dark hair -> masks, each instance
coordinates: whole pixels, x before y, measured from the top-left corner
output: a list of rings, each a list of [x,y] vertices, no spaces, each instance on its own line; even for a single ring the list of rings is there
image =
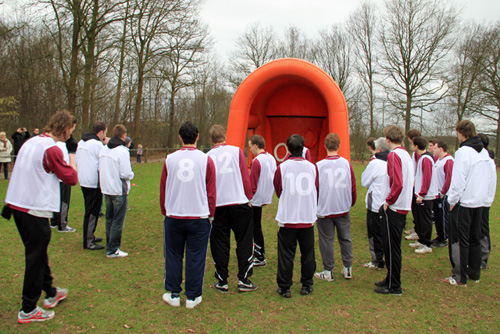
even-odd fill
[[[427,146],[427,140],[422,137],[414,137],[413,140],[413,145],[417,147],[420,150],[425,150]]]
[[[260,149],[264,149],[265,147],[265,141],[263,137],[259,135],[252,135],[249,139],[249,140],[252,145],[255,144]]]
[[[489,144],[489,139],[487,135],[483,133],[479,133],[478,135],[480,138],[481,142],[482,142],[485,149],[487,149]]]
[[[224,128],[220,125],[213,125],[209,130],[209,136],[213,144],[223,143],[226,139],[226,132]]]
[[[401,144],[404,138],[403,130],[399,127],[395,125],[390,125],[384,128],[384,133],[385,137],[393,143],[396,144]],[[417,131],[419,130],[414,130]]]
[[[98,133],[107,129],[106,123],[98,121],[100,122],[96,122],[93,126],[92,133],[96,134],[97,135]]]
[[[461,120],[457,125],[455,130],[465,137],[467,139],[476,136],[475,126],[474,125],[471,121],[467,120]]]
[[[421,132],[419,130],[415,129],[410,129],[407,133],[407,137],[411,140],[416,137],[420,137],[421,136]]]
[[[75,123],[76,125],[76,118],[72,115],[66,110],[61,110],[52,115],[45,127],[45,131],[51,133],[57,137],[61,137],[65,136],[67,131],[72,128]]]
[[[375,142],[376,138],[373,137],[369,137],[371,138],[368,138],[366,142],[367,146],[368,146],[373,150],[377,149],[376,148],[375,146]]]
[[[181,138],[184,144],[186,144],[190,145],[195,144],[198,136],[199,132],[197,128],[194,124],[189,121],[187,121],[183,123],[179,129],[179,135]]]
[[[428,140],[429,145],[430,144],[434,144],[433,145],[438,141],[435,139],[432,139]]]
[[[447,143],[443,140],[438,140],[438,141],[434,143],[440,148],[442,148],[444,152],[448,152],[448,147]]]
[[[336,151],[339,149],[340,145],[340,140],[339,136],[335,133],[330,133],[325,137],[325,141],[324,141],[326,149],[329,151]]]
[[[113,131],[113,136],[116,137],[120,138],[125,134],[127,133],[126,127],[125,126],[121,124],[118,124],[114,126]]]
[[[286,144],[289,151],[292,156],[297,156],[301,155],[303,150],[305,141],[303,137],[297,134],[293,134],[287,139],[287,143]]]

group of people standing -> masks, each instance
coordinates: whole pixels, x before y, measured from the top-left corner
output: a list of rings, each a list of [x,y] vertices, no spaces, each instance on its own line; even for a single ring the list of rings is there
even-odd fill
[[[263,136],[252,135],[247,146],[254,157],[249,174],[243,150],[226,143],[226,130],[220,125],[213,125],[208,132],[213,148],[206,154],[197,149],[199,130],[190,122],[184,122],[179,129],[180,149],[166,157],[160,179],[160,206],[164,222],[165,290],[162,300],[174,307],[180,307],[184,264],[186,307],[193,308],[202,302],[206,256],[209,242],[214,263],[215,289],[223,293],[229,292],[229,263],[231,230],[235,235],[238,267],[238,292],[256,291],[259,287],[250,280],[254,267],[266,265],[265,241],[262,231],[262,207],[271,203],[274,192],[279,199],[276,219],[279,229],[277,235],[277,293],[286,298],[292,297],[294,259],[298,243],[301,254],[301,296],[313,292],[313,278],[332,281],[335,262],[333,244],[336,231],[340,247],[342,263],[341,275],[346,279],[352,279],[352,249],[350,209],[356,202],[356,181],[351,163],[338,154],[341,143],[338,134],[329,133],[323,142],[328,156],[313,165],[302,135],[294,134],[289,137],[286,144],[289,154],[284,162],[277,166],[275,159],[268,153]],[[387,276],[374,284],[376,293],[401,295],[401,243],[407,215],[412,209],[417,238],[413,244],[419,254],[432,253],[432,247],[444,247],[448,239],[453,274],[441,281],[454,285],[465,285],[468,278],[479,282],[482,255],[481,242],[488,250],[487,217],[496,189],[496,166],[470,121],[461,121],[456,128],[460,146],[453,159],[448,153],[446,142],[433,142],[433,155],[426,151],[427,143],[419,134],[410,137],[414,152],[412,157],[402,145],[404,133],[397,125],[384,128],[385,137],[368,141],[373,156],[362,176],[362,185],[368,189],[366,199],[369,249],[373,259],[364,266],[378,270],[387,269]],[[22,308],[18,315],[18,323],[51,320],[55,313],[36,306],[43,289],[46,293],[43,305],[50,310],[68,296],[68,290],[53,287],[47,253],[50,236],[49,218],[60,210],[61,182],[69,186],[80,182],[85,202],[83,249],[102,250],[101,238],[94,236],[104,194],[106,205],[106,251],[108,259],[128,256],[120,247],[132,172],[129,149],[131,142],[123,125],[115,125],[112,139],[106,138],[107,126],[100,121],[95,124],[92,131],[84,134],[74,151],[74,157],[67,160],[57,142],[67,142],[76,125],[75,118],[64,110],[51,118],[43,134],[26,142],[17,156],[21,163],[15,165],[6,198],[7,210],[12,213],[25,247],[26,261]],[[323,270],[317,273],[314,246],[314,223],[317,227]],[[431,240],[433,218],[436,223],[437,239]]]
[[[64,200],[72,186],[80,182],[85,203],[85,212],[83,224],[83,248],[91,250],[105,249],[99,244],[103,239],[94,235],[101,208],[103,193],[106,201],[106,252],[108,258],[126,257],[128,254],[120,250],[121,238],[127,207],[127,198],[130,188],[130,181],[134,176],[131,166],[129,148],[131,144],[125,127],[119,123],[113,129],[113,138],[106,138],[107,126],[101,122],[94,124],[92,132],[84,133],[80,142],[76,142],[71,135],[76,125],[76,118],[66,111],[59,111],[52,116],[45,128],[45,132],[24,142],[18,153],[5,199],[6,204],[1,215],[8,219],[13,216],[25,248],[25,256],[26,264],[22,297],[22,308],[18,314],[18,323],[50,320],[56,313],[36,306],[43,290],[46,294],[43,304],[46,309],[51,309],[68,296],[68,290],[54,287],[48,260],[47,251],[51,235],[49,219],[66,214],[70,202]],[[61,217],[60,221],[66,220]]]
[[[249,138],[248,147],[254,156],[249,173],[243,151],[237,147],[226,144],[226,131],[221,125],[213,125],[208,133],[214,147],[206,154],[196,149],[199,132],[194,124],[185,121],[178,132],[183,148],[167,156],[162,172],[160,186],[160,208],[164,216],[165,260],[165,288],[164,301],[175,308],[181,305],[180,298],[183,268],[184,248],[186,256],[185,284],[186,308],[193,308],[202,302],[202,290],[206,257],[209,241],[215,268],[215,279],[214,288],[223,293],[228,293],[230,284],[228,270],[231,229],[236,239],[236,254],[238,259],[237,288],[239,292],[255,291],[259,288],[250,279],[253,273],[253,267],[266,265],[264,237],[262,231],[262,207],[271,203],[274,192],[278,196],[279,202],[276,217],[278,224],[278,265],[277,276],[278,294],[290,299],[293,280],[293,264],[298,242],[301,253],[301,296],[313,292],[313,277],[332,281],[334,264],[333,243],[336,228],[341,247],[343,265],[342,274],[346,279],[352,278],[352,241],[350,235],[350,208],[356,202],[356,184],[353,169],[349,162],[338,155],[341,140],[335,133],[328,134],[325,139],[325,147],[329,156],[315,165],[308,160],[303,137],[296,134],[289,137],[286,145],[290,154],[285,162],[278,166],[274,158],[265,151],[265,142],[262,136],[254,135]],[[314,247],[314,225],[317,220],[324,271],[315,273],[316,265]]]
[[[473,122],[465,120],[457,124],[456,131],[460,146],[455,154],[455,160],[448,152],[448,146],[445,141],[429,141],[429,151],[427,150],[428,142],[420,134],[419,130],[412,129],[406,134],[413,148],[412,156],[401,146],[404,138],[402,130],[395,126],[390,126],[385,129],[385,138],[369,139],[367,143],[373,156],[362,176],[362,185],[368,188],[366,198],[369,247],[372,258],[364,267],[381,271],[386,265],[388,274],[385,279],[375,283],[375,293],[402,295],[401,280],[401,243],[405,220],[405,215],[412,211],[415,227],[407,231],[406,240],[414,240],[409,246],[414,247],[417,254],[425,254],[432,253],[432,247],[449,247],[450,260],[453,268],[451,276],[441,279],[443,283],[465,286],[468,278],[479,283],[480,269],[485,269],[491,247],[489,233],[489,209],[496,193],[496,168],[493,158],[493,152],[487,149],[488,141],[485,135],[477,135]],[[433,220],[436,228],[436,238],[432,239]]]

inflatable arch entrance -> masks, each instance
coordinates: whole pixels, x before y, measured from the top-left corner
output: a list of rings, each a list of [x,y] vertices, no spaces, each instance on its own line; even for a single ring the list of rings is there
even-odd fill
[[[287,153],[286,141],[289,136],[296,133],[302,135],[305,139],[305,145],[311,152],[313,163],[326,157],[326,151],[324,147],[324,138],[329,132],[334,132],[339,135],[341,142],[340,155],[350,161],[350,152],[348,118],[348,111],[344,96],[338,86],[330,76],[318,67],[304,60],[289,58],[272,61],[258,68],[243,81],[237,90],[231,103],[227,128],[227,143],[239,147],[244,150],[248,138],[255,133],[263,136],[266,142],[266,149],[269,153],[273,154],[278,162],[282,162]],[[248,164],[253,159],[252,155],[249,151]]]

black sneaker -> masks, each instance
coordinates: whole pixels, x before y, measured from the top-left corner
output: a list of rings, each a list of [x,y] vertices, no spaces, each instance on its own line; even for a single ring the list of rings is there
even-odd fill
[[[278,288],[277,293],[283,297],[286,298],[291,298],[291,292],[289,288],[280,288],[282,287]]]
[[[243,281],[240,280],[238,283],[238,291],[241,292],[254,291],[258,289],[258,286],[254,284],[248,279],[247,279]]]
[[[448,246],[448,244],[446,240],[441,240],[443,241],[437,240],[436,241],[432,243],[432,247],[439,248],[440,248]]]
[[[104,246],[95,244],[94,243],[92,244],[88,247],[87,248],[87,249],[92,250],[100,250],[105,248]]]
[[[215,282],[213,286],[222,293],[227,293],[228,291],[228,286],[227,282],[219,281],[217,282]]]
[[[387,282],[384,278],[384,280],[375,282],[374,285],[378,287],[387,287]]]
[[[302,295],[307,295],[313,292],[313,287],[311,286],[302,286],[300,293]]]
[[[377,287],[373,290],[377,293],[384,294],[399,295],[397,296],[402,295],[402,288],[390,289],[386,287]]]

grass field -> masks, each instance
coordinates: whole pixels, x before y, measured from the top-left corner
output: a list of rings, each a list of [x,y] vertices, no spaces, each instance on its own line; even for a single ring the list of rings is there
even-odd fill
[[[55,285],[68,288],[70,292],[68,298],[57,306],[55,318],[47,322],[17,325],[17,313],[20,308],[24,269],[24,248],[13,221],[0,220],[0,333],[264,333],[341,332],[444,333],[492,333],[500,331],[500,258],[499,254],[500,214],[498,192],[491,211],[490,221],[492,248],[488,269],[483,271],[480,283],[471,282],[465,289],[439,283],[438,279],[450,275],[451,269],[447,248],[435,249],[432,254],[416,255],[406,240],[402,242],[403,256],[402,282],[404,291],[402,296],[379,295],[373,292],[373,282],[384,278],[386,271],[372,271],[364,268],[362,264],[370,260],[367,244],[364,201],[365,189],[360,186],[360,176],[365,167],[359,163],[354,165],[358,183],[358,201],[351,211],[354,260],[352,280],[344,280],[339,273],[342,268],[338,244],[334,243],[336,258],[335,281],[329,282],[316,280],[313,294],[306,296],[300,296],[300,274],[299,251],[296,258],[291,299],[284,299],[276,293],[277,245],[276,237],[277,225],[274,219],[277,208],[277,200],[263,209],[263,227],[265,235],[268,266],[254,269],[252,281],[260,286],[256,292],[237,293],[236,260],[233,241],[230,266],[229,294],[221,294],[212,287],[214,269],[209,251],[204,287],[203,303],[192,310],[184,308],[185,296],[181,295],[182,303],[180,308],[172,308],[162,301],[163,287],[163,219],[159,207],[159,185],[162,163],[133,165],[136,176],[129,197],[129,210],[126,218],[121,248],[130,254],[126,259],[107,259],[104,251],[83,251],[82,245],[83,197],[79,186],[73,187],[68,225],[77,228],[76,233],[59,233],[54,230],[48,252]],[[2,179],[0,183],[0,199],[3,203],[8,182]],[[103,218],[98,225],[97,236],[105,236]],[[322,270],[321,255],[316,247],[317,269]]]

